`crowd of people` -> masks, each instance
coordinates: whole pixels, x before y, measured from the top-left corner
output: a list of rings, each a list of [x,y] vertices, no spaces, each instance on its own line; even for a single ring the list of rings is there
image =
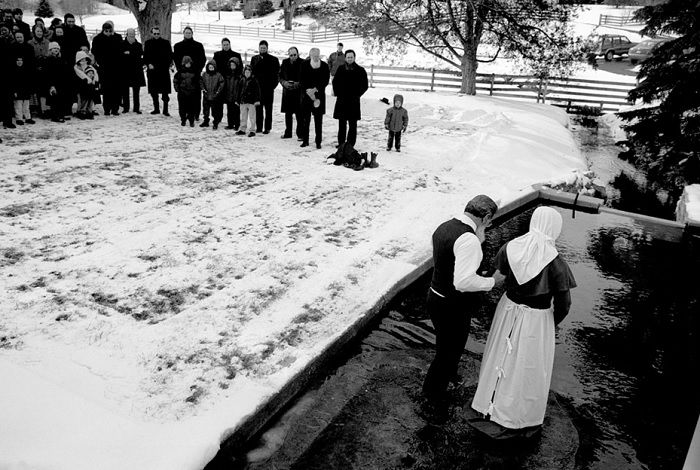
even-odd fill
[[[141,115],[140,91],[145,85],[153,103],[151,114],[169,115],[170,94],[175,90],[181,126],[193,126],[202,117],[201,127],[219,128],[226,108],[227,129],[235,130],[237,135],[269,134],[271,130],[275,90],[279,84],[282,88],[281,111],[285,118],[284,140],[296,136],[302,147],[309,146],[311,119],[314,123],[314,141],[316,148],[321,148],[323,116],[326,112],[326,88],[331,85],[336,101],[332,117],[338,121],[337,145],[356,145],[357,123],[361,118],[361,96],[369,89],[366,70],[358,64],[354,50],[344,51],[341,42],[326,62],[321,59],[319,48],[312,48],[303,60],[297,47],[289,47],[287,57],[281,61],[269,53],[267,40],[260,40],[258,53],[246,65],[227,37],[221,40],[221,49],[208,61],[203,44],[195,40],[190,26],[183,29],[183,39],[172,46],[156,26],[151,29],[149,38],[142,44],[137,40],[135,29],[127,29],[125,38],[116,32],[111,21],[104,23],[100,32],[90,42],[84,29],[76,25],[74,14],[68,13],[62,19],[54,18],[47,27],[41,18],[37,18],[33,27],[24,22],[22,9],[3,10],[0,26],[0,63],[8,73],[0,74],[0,117],[5,128],[35,124],[34,116],[62,124],[71,118],[92,119],[98,114],[94,104],[101,104],[104,116],[113,116],[132,111]],[[398,94],[387,112],[385,127],[389,131],[388,150],[400,151],[402,131],[406,130],[408,115],[403,106],[403,98]]]

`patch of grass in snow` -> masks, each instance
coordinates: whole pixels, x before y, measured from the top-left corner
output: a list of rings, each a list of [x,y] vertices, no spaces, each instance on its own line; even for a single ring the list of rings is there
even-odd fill
[[[304,312],[296,316],[292,321],[292,323],[297,324],[302,324],[314,322],[318,321],[324,317],[325,313],[321,310],[308,304],[303,305]]]
[[[19,349],[23,344],[21,340],[15,335],[6,334],[2,333],[4,334],[0,334],[0,349]]]
[[[12,265],[17,263],[24,257],[24,253],[15,248],[12,247],[8,248],[0,249],[0,267]]]
[[[33,203],[22,203],[20,204],[13,204],[0,208],[0,217],[15,217],[29,213],[34,208],[35,204]]]
[[[148,189],[148,185],[146,181],[142,176],[138,175],[131,175],[116,181],[116,184],[122,186],[133,187],[143,189]]]
[[[390,259],[393,259],[400,254],[409,251],[405,246],[397,245],[386,245],[378,249],[375,253],[379,256]]]

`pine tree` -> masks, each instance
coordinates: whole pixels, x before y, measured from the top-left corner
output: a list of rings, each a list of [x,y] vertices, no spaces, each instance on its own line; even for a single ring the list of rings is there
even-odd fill
[[[639,85],[629,93],[630,101],[642,100],[644,105],[620,115],[628,123],[626,127],[635,150],[637,166],[646,171],[651,182],[669,191],[672,196],[678,196],[686,184],[700,183],[700,4],[695,0],[670,0],[665,4],[643,7],[635,16],[647,24],[641,33],[648,36],[671,35],[676,37],[658,47],[650,58],[643,62],[638,77]]]
[[[35,12],[35,16],[43,18],[52,18],[54,15],[53,11],[50,5],[48,0],[41,0]]]

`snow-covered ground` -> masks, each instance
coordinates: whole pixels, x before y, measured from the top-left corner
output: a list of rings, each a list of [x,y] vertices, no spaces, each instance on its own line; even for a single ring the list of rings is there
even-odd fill
[[[336,121],[326,115],[322,150],[298,148],[298,142],[279,139],[284,119],[277,113],[270,136],[236,137],[231,131],[180,127],[177,118],[132,114],[57,125],[45,122],[3,133],[0,185],[0,283],[0,469],[200,469],[216,452],[220,441],[364,312],[393,284],[430,255],[430,235],[440,221],[460,212],[470,196],[486,192],[504,204],[534,183],[570,180],[586,166],[568,129],[565,112],[553,107],[491,98],[403,92],[410,119],[401,154],[385,152],[384,105],[378,100],[393,93],[371,88],[364,98],[357,149],[379,152],[380,167],[357,172],[325,163],[335,144]]]

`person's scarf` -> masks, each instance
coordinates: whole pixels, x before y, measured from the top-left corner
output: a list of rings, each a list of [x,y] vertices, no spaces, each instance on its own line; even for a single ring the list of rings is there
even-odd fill
[[[536,209],[532,214],[529,231],[525,234],[512,240],[507,244],[506,249],[509,264],[516,281],[521,285],[536,277],[548,264],[559,255],[554,242],[561,232],[562,226],[562,219],[560,214],[552,208],[543,206]]]

